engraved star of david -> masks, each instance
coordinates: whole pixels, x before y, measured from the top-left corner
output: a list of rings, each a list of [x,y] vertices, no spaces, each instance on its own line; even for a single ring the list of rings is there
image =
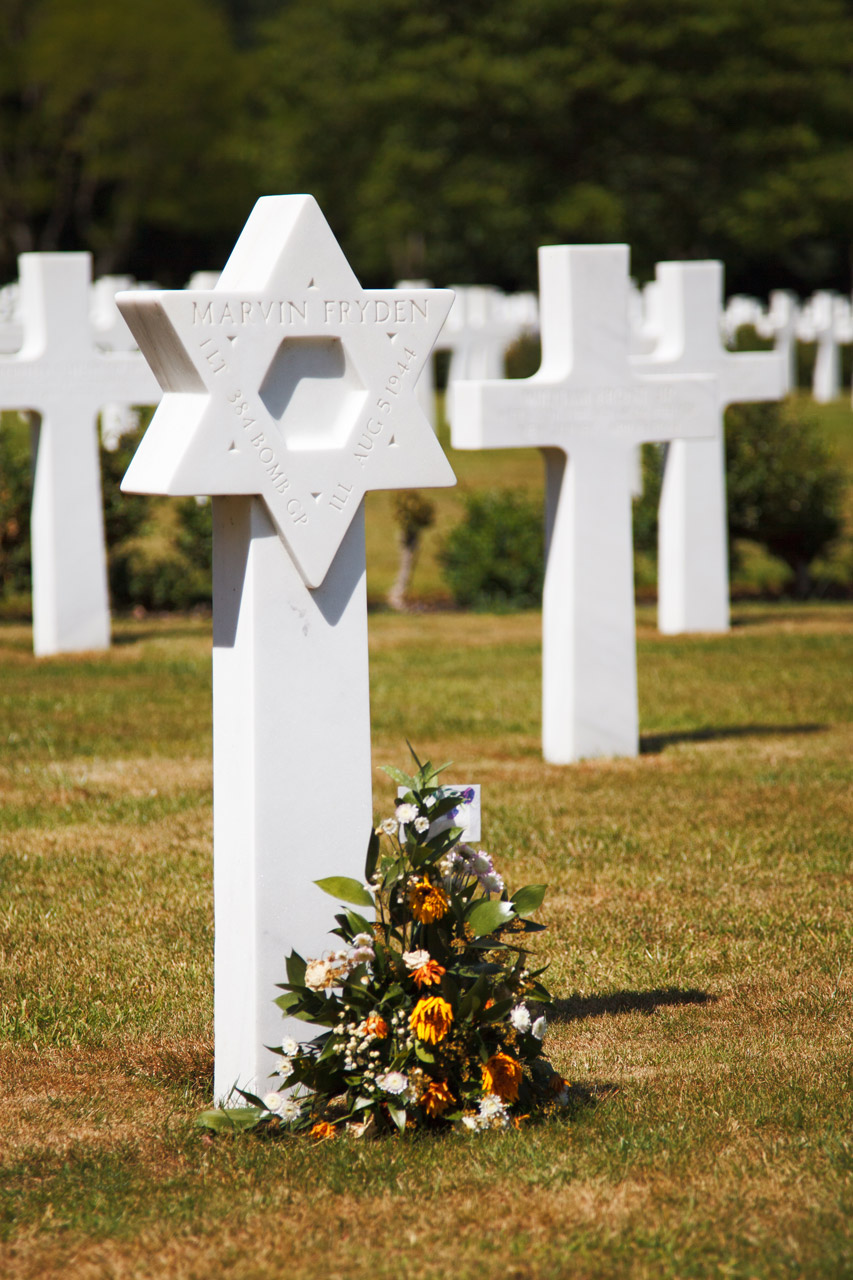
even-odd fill
[[[214,290],[158,291],[118,294],[117,304],[165,393],[122,483],[126,491],[182,495],[259,495],[308,587],[321,585],[366,490],[454,485],[455,476],[413,392],[415,380],[431,351],[454,297],[451,290],[362,290],[313,196],[262,197],[255,207]]]

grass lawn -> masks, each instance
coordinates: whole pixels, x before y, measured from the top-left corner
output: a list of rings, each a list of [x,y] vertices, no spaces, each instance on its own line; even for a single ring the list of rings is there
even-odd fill
[[[427,754],[457,762],[451,778],[483,783],[484,842],[510,883],[548,881],[541,948],[557,1003],[548,1041],[553,1062],[577,1085],[571,1115],[503,1135],[313,1144],[208,1137],[192,1123],[210,1097],[212,1056],[210,623],[197,619],[122,621],[108,656],[34,660],[27,627],[0,626],[0,1078],[0,1275],[7,1279],[302,1280],[587,1277],[853,1277],[851,909],[853,905],[853,605],[738,606],[729,637],[660,638],[650,607],[638,611],[642,752],[639,759],[546,767],[539,756],[539,615],[371,615],[373,730],[377,815],[387,812],[393,788],[377,766],[405,762],[404,734]]]

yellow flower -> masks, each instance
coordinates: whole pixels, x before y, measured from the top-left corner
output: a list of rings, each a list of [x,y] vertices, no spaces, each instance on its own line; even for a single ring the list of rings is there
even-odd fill
[[[441,918],[447,913],[449,906],[449,898],[443,890],[431,884],[428,880],[424,878],[411,887],[409,894],[409,903],[413,914],[420,923],[431,923]]]
[[[441,978],[446,972],[445,968],[436,961],[430,958],[426,963],[413,971],[412,976],[413,980],[419,987],[433,985],[439,983]]]
[[[453,1102],[454,1098],[445,1081],[430,1080],[424,1092],[419,1099],[419,1103],[428,1117],[433,1118],[440,1116]]]
[[[521,1065],[514,1059],[505,1053],[497,1052],[482,1067],[483,1090],[486,1095],[495,1094],[503,1101],[513,1102],[517,1100],[522,1070]]]
[[[411,1030],[421,1039],[435,1045],[446,1036],[453,1018],[451,1005],[440,996],[421,998],[413,1010],[410,1019]]]
[[[310,1131],[310,1136],[319,1140],[328,1139],[334,1137],[336,1132],[335,1125],[329,1122],[321,1121],[314,1124]]]

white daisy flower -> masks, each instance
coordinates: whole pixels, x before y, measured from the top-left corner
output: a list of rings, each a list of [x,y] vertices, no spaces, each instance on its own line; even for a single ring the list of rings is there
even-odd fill
[[[533,1034],[537,1039],[542,1040],[546,1034],[547,1026],[547,1020],[545,1016],[541,1016],[534,1021],[531,1029]]]
[[[498,1095],[491,1094],[483,1097],[479,1104],[479,1114],[482,1119],[486,1120],[490,1120],[504,1116],[506,1112],[505,1105]]]
[[[419,835],[428,830],[430,825],[429,821],[426,817],[420,816],[414,819],[414,828]]]
[[[396,818],[400,826],[413,821],[418,817],[418,809],[416,805],[409,803],[402,803],[397,805],[396,812]]]
[[[289,1098],[284,1098],[279,1105],[278,1110],[278,1114],[283,1121],[290,1122],[298,1118],[301,1113],[301,1107],[299,1103]]]
[[[293,1074],[293,1064],[289,1058],[285,1057],[279,1060],[276,1069],[275,1074],[286,1080]]]
[[[396,1095],[402,1094],[407,1090],[409,1082],[407,1077],[404,1073],[397,1071],[389,1071],[377,1077],[376,1082],[380,1089],[384,1092]]]
[[[275,1092],[265,1094],[262,1100],[264,1105],[268,1111],[274,1114],[278,1114],[285,1100],[282,1094]]]
[[[379,828],[380,832],[389,835],[396,835],[398,828],[398,823],[396,818],[387,818],[381,823]]]
[[[292,1057],[298,1055],[300,1048],[299,1044],[294,1038],[287,1036],[282,1039],[281,1044],[281,1048],[286,1057]]]
[[[407,967],[411,970],[419,969],[428,963],[431,957],[429,951],[424,949],[412,951],[403,953],[402,958]]]
[[[525,1033],[531,1029],[531,1019],[530,1012],[524,1004],[519,1004],[510,1011],[509,1020],[514,1029],[521,1033]]]

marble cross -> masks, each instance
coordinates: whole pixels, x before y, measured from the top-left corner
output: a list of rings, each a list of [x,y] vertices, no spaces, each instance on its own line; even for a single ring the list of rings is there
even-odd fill
[[[19,257],[20,302],[23,342],[17,354],[0,356],[0,409],[34,410],[41,418],[35,430],[35,460],[31,522],[34,650],[39,655],[109,647],[110,623],[96,418],[104,404],[154,404],[160,397],[159,386],[137,351],[105,352],[98,347],[90,321],[91,258],[87,253],[26,253]]]
[[[288,950],[317,957],[329,944],[330,900],[312,882],[335,873],[361,878],[372,815],[363,496],[370,489],[451,485],[455,477],[416,399],[415,385],[453,300],[449,290],[362,290],[312,196],[263,197],[256,205],[215,288],[119,296],[118,304],[166,393],[123,482],[125,490],[213,496],[214,562],[213,646],[215,993],[215,1099],[222,1101],[237,1087],[262,1090],[276,1059],[267,1049],[286,1031],[299,1037],[305,1025],[283,1021],[274,1003]]]
[[[712,379],[680,375],[643,376],[632,367],[629,354],[628,248],[617,246],[550,246],[539,250],[542,365],[530,380],[456,383],[451,390],[450,417],[455,448],[540,447],[546,462],[546,569],[543,602],[543,662],[542,725],[544,757],[552,763],[568,763],[585,757],[638,754],[638,723],[630,486],[633,451],[640,442],[714,435],[715,395]]]
[[[787,371],[783,356],[774,352],[735,353],[725,349],[721,339],[723,268],[719,261],[665,262],[656,266],[661,337],[653,353],[635,358],[637,371],[673,374],[705,374],[714,376],[718,408],[713,439],[675,439],[667,447],[659,514],[658,559],[658,625],[662,633],[725,632],[729,626],[728,540],[726,506],[723,412],[730,403],[780,399],[786,392]]]

